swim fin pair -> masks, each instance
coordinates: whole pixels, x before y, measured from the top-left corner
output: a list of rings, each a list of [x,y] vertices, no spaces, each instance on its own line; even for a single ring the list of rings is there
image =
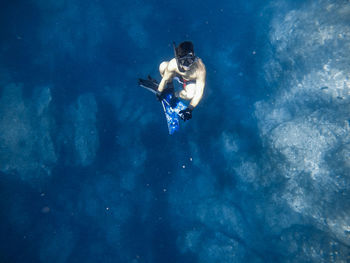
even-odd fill
[[[154,93],[158,94],[159,92],[157,90],[159,85],[158,81],[154,79],[149,75],[148,74],[148,79],[139,79],[139,85],[147,89],[148,89]]]

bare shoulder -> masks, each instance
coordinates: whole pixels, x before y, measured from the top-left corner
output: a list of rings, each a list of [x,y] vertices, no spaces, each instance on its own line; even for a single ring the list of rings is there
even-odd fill
[[[204,64],[202,60],[199,58],[198,57],[197,64],[197,70],[196,70],[198,78],[199,77],[205,77],[206,73],[206,69]]]

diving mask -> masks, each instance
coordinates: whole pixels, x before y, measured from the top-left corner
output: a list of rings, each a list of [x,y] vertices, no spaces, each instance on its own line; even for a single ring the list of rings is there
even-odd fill
[[[180,65],[183,66],[188,67],[188,68],[195,62],[196,58],[194,55],[195,54],[190,53],[189,54],[183,57],[179,57],[178,60]]]

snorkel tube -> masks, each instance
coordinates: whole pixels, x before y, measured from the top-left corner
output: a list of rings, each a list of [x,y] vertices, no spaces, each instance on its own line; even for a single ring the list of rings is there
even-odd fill
[[[174,54],[178,68],[180,72],[185,72],[185,71],[182,67],[179,62],[179,58],[176,45],[175,41],[173,41],[173,44]]]

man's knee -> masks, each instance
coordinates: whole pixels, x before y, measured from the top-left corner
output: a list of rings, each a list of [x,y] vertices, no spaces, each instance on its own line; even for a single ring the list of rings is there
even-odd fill
[[[181,98],[182,99],[186,100],[190,100],[194,97],[190,95],[193,95],[191,94],[187,94],[189,93],[184,90],[180,90],[182,91],[178,91],[176,94],[176,96]]]
[[[163,77],[165,71],[168,65],[168,63],[169,62],[166,61],[162,62],[159,66],[159,71],[161,76]]]

